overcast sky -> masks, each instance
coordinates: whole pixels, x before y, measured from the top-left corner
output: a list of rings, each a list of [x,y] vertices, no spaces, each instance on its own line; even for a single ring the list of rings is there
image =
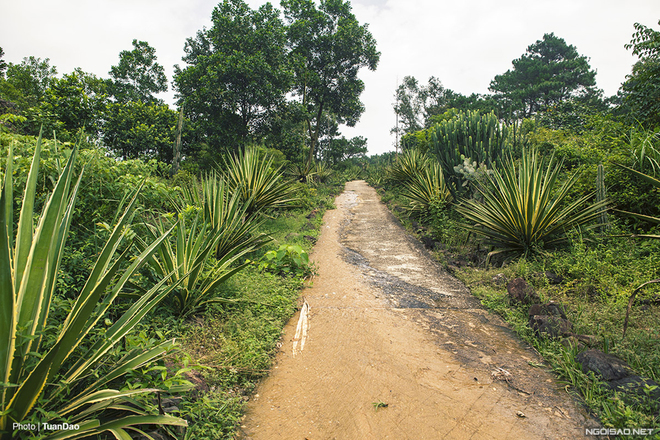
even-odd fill
[[[437,77],[445,87],[464,94],[487,93],[490,80],[510,69],[512,60],[521,56],[529,45],[551,32],[575,46],[579,53],[590,58],[591,67],[597,71],[597,85],[609,96],[616,93],[636,59],[623,46],[630,41],[636,21],[660,31],[660,0],[442,0],[353,0],[353,12],[361,23],[368,23],[382,57],[377,70],[360,72],[367,88],[361,97],[367,109],[356,127],[341,130],[348,137],[361,135],[367,138],[370,155],[394,150],[394,136],[389,133],[395,122],[392,104],[397,82],[408,74],[425,83],[431,75]],[[117,64],[119,51],[132,49],[132,39],[144,40],[156,49],[158,60],[165,68],[171,82],[173,64],[181,64],[185,40],[210,23],[211,12],[218,0],[24,0],[16,1],[4,0],[0,10],[0,46],[5,50],[5,61],[18,63],[26,56],[49,58],[60,74],[71,72],[76,67],[106,78],[111,66]],[[247,0],[254,9],[266,1]],[[162,97],[172,104],[172,91]]]

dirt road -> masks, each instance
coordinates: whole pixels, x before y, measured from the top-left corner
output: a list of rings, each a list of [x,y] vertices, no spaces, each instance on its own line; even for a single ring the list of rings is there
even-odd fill
[[[419,244],[407,234],[379,200],[376,192],[362,181],[347,183],[345,192],[336,199],[337,209],[326,212],[322,233],[312,255],[319,271],[312,286],[303,292],[310,311],[294,317],[286,327],[283,343],[270,376],[263,382],[250,402],[240,437],[244,439],[346,440],[379,439],[574,439],[584,437],[584,427],[595,425],[543,368],[535,367],[542,360],[516,339],[501,319],[486,312],[461,283],[442,270]]]

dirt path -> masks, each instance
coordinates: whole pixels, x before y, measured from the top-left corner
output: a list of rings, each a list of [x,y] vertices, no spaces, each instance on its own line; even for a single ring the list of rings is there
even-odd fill
[[[299,351],[304,334],[295,335],[299,315],[287,325],[282,346],[270,375],[261,385],[250,403],[240,436],[244,439],[348,440],[377,439],[574,439],[584,437],[584,427],[594,425],[545,370],[531,365],[540,362],[536,355],[516,339],[501,319],[486,312],[461,283],[442,270],[416,241],[409,236],[380,202],[376,192],[362,181],[347,183],[345,192],[336,199],[337,209],[326,212],[322,234],[312,254],[320,272],[303,294],[309,306],[307,335],[303,350]],[[294,342],[299,353],[293,356]],[[376,408],[380,402],[388,406]]]

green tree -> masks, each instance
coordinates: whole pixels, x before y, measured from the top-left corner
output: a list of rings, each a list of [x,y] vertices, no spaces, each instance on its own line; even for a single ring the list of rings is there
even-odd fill
[[[551,33],[544,35],[542,39],[528,47],[526,53],[517,59],[513,60],[513,69],[495,77],[491,82],[489,90],[495,93],[495,98],[501,100],[503,106],[518,117],[529,117],[536,113],[574,97],[588,96],[594,93],[595,85],[595,71],[591,70],[588,58],[579,54],[574,46],[566,44],[565,40]]]
[[[294,83],[293,92],[299,98],[305,112],[305,120],[309,138],[308,169],[314,159],[325,115],[333,114],[339,124],[354,126],[365,109],[359,98],[365,84],[357,76],[360,68],[376,69],[380,56],[376,48],[376,44],[366,24],[361,26],[351,11],[350,2],[341,0],[321,0],[318,9],[313,0],[282,0],[281,4],[288,23],[287,33],[294,73]]]
[[[212,151],[235,147],[267,131],[268,124],[278,108],[284,103],[286,94],[290,88],[291,76],[286,57],[286,37],[284,25],[279,16],[279,11],[268,3],[253,11],[243,0],[223,0],[212,12],[213,26],[209,29],[198,32],[196,37],[187,39],[183,60],[189,65],[182,69],[175,67],[175,82],[179,100],[196,130],[198,143],[206,143]]]
[[[125,159],[158,159],[164,162],[171,162],[173,155],[173,147],[178,116],[176,112],[164,104],[146,103],[138,101],[124,103],[112,103],[108,105],[106,119],[103,128],[103,138],[104,144]]]
[[[132,101],[137,101],[145,103],[162,103],[153,95],[158,93],[167,91],[167,79],[163,66],[156,62],[155,49],[146,42],[134,39],[132,43],[133,47],[131,51],[124,50],[119,55],[119,64],[111,67],[110,74],[112,78],[110,92],[118,102],[124,103]]]
[[[59,139],[68,140],[77,132],[82,129],[96,138],[100,135],[101,126],[108,101],[107,85],[104,80],[77,68],[71,73],[52,80],[42,99],[42,102],[26,111],[27,121],[24,126],[24,130],[29,134],[38,134],[42,125],[45,133],[51,134],[55,130]]]
[[[50,60],[47,58],[43,60],[32,56],[26,58],[19,64],[8,63],[6,71],[6,79],[0,79],[0,97],[15,104],[23,111],[36,106],[43,100],[47,90],[55,78],[57,71],[55,67],[50,65]]]
[[[639,23],[635,23],[635,32],[630,43],[624,46],[628,49],[632,49],[633,54],[641,58],[633,66],[631,74],[627,76],[619,92],[622,99],[622,105],[620,110],[631,122],[636,120],[649,128],[660,127],[660,33]]]
[[[361,136],[354,137],[350,139],[341,136],[340,138],[328,139],[321,143],[321,155],[324,161],[329,164],[336,165],[344,161],[359,157],[363,157],[367,152],[367,139]]]

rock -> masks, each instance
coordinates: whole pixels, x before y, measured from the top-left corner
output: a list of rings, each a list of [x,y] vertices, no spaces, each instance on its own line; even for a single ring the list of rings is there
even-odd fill
[[[558,316],[546,315],[532,315],[529,320],[529,325],[539,337],[542,333],[549,337],[556,337],[569,335],[573,325],[568,320]]]
[[[318,211],[317,209],[314,209],[305,217],[310,220],[314,218],[316,218]]]
[[[660,385],[656,382],[648,378],[644,378],[637,375],[631,375],[618,380],[609,381],[608,385],[614,390],[631,394],[634,394],[640,397],[643,397],[647,395],[645,391],[646,387],[656,386],[657,388],[649,393],[651,398],[655,400],[660,400]]]
[[[424,235],[419,238],[427,249],[432,250],[435,248],[437,242],[430,236],[426,235]]]
[[[556,316],[566,320],[568,319],[563,305],[552,302],[548,302],[547,304],[535,304],[531,306],[528,312],[529,317],[536,315],[545,315]]]
[[[306,235],[304,235],[303,238],[313,244],[316,243],[317,239],[317,238],[312,236]]]
[[[576,360],[581,364],[583,373],[592,371],[606,381],[617,381],[626,377],[634,375],[632,368],[624,361],[613,355],[607,354],[595,349],[590,349],[578,354]]]
[[[526,281],[522,278],[515,278],[508,283],[507,287],[507,291],[510,298],[514,303],[531,304],[540,302],[538,295],[534,291],[532,287],[528,285]]]
[[[546,279],[548,280],[549,284],[553,285],[560,284],[563,282],[563,278],[555,273],[551,271],[546,271],[544,274]]]
[[[507,279],[505,275],[503,273],[499,273],[493,277],[491,281],[494,285],[499,286],[501,286],[507,283]]]

